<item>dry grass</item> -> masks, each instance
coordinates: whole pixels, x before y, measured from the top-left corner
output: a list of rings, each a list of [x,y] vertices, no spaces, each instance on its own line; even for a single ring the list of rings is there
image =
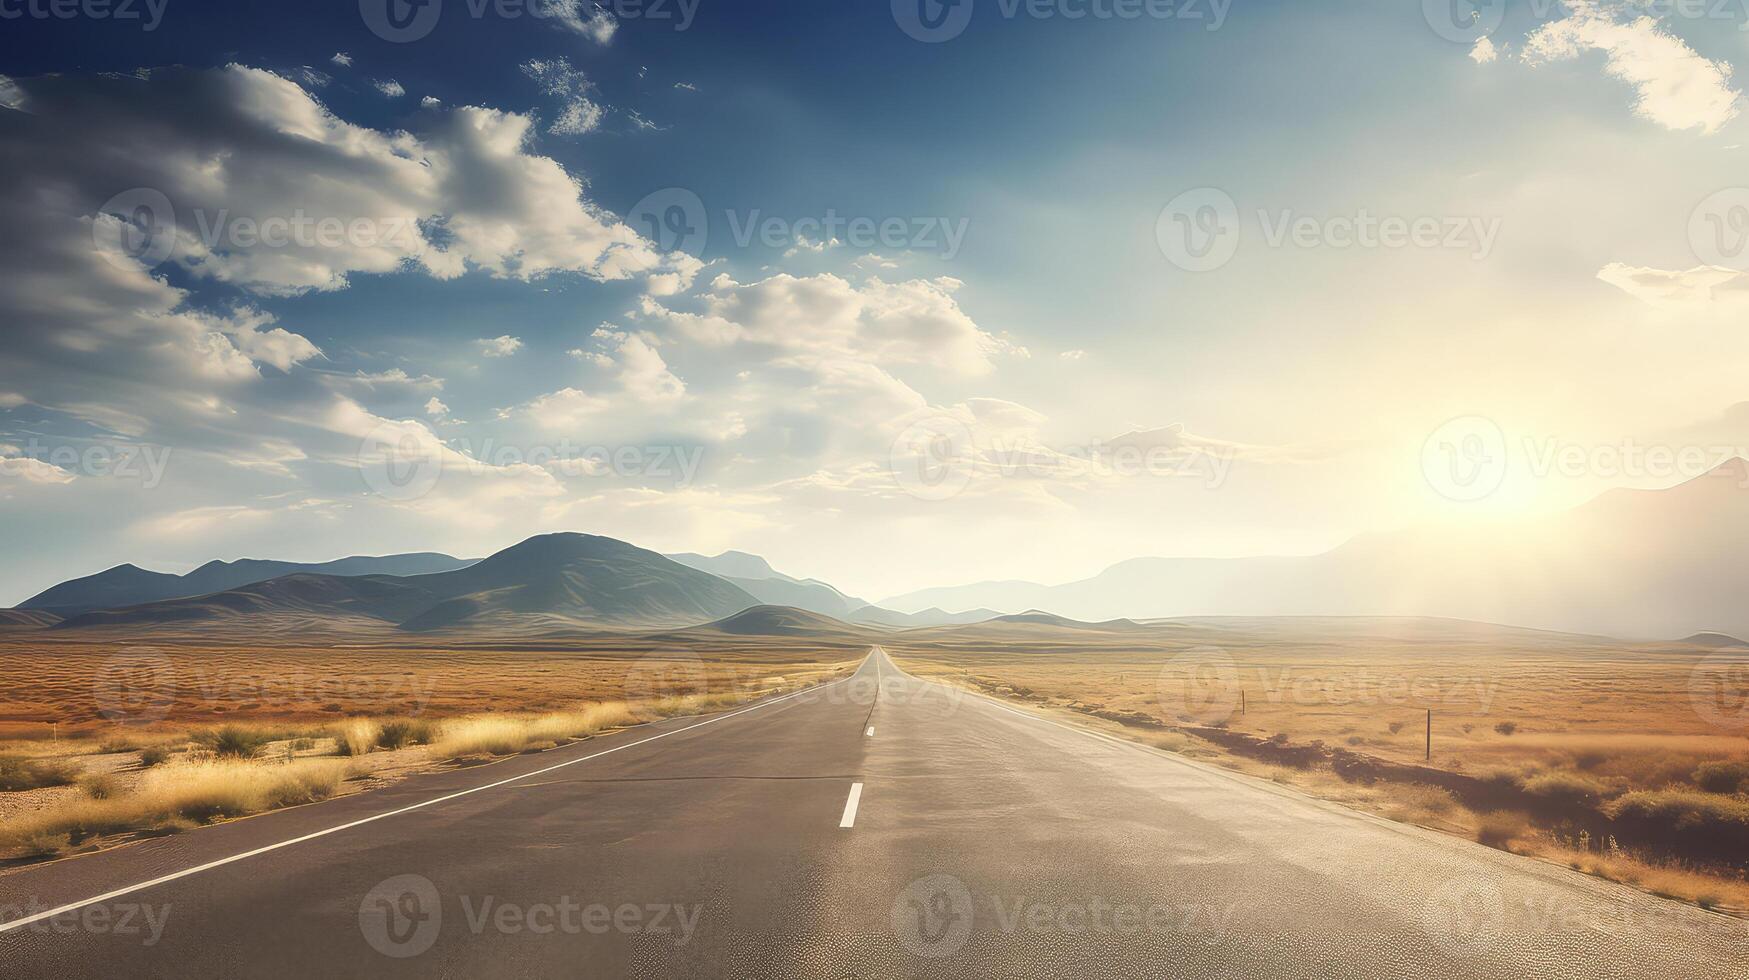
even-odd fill
[[[31,759],[14,756],[0,756],[0,791],[18,791],[73,784],[81,770],[76,766],[62,759]]]
[[[1045,708],[1071,711],[1125,736],[1291,785],[1311,794],[1564,863],[1586,850],[1560,836],[1580,831],[1550,815],[1588,811],[1627,818],[1632,832],[1606,856],[1593,852],[1586,865],[1661,893],[1749,910],[1749,890],[1731,865],[1742,863],[1745,850],[1730,842],[1749,837],[1749,798],[1732,795],[1749,790],[1749,738],[1717,725],[1691,694],[1691,676],[1711,652],[1679,644],[1638,643],[1435,621],[1209,619],[1143,632],[1081,630],[992,641],[978,637],[910,643],[905,633],[884,643],[908,671]],[[1426,766],[1495,782],[1508,812],[1477,813],[1446,792],[1409,782],[1345,783],[1326,768],[1288,772],[1197,738],[1142,727],[1143,719],[1170,726],[1207,726],[1267,739],[1286,735],[1288,747],[1320,743],[1400,766]],[[1674,844],[1691,853],[1718,853],[1721,863],[1700,866],[1654,857]],[[1195,699],[1187,704],[1184,662],[1203,667]],[[1428,710],[1432,710],[1432,758],[1424,760]]]
[[[335,726],[333,732],[336,745],[336,754],[351,757],[364,755],[375,746],[379,732],[379,723],[369,718],[354,718]]]
[[[1475,835],[1478,842],[1489,846],[1506,849],[1514,842],[1529,835],[1533,829],[1528,815],[1510,811],[1492,811],[1477,816]]]
[[[739,704],[777,689],[759,691],[679,695],[641,702],[616,701],[588,704],[576,710],[535,714],[499,714],[468,717],[443,721],[431,749],[440,758],[507,755],[542,748],[655,719],[704,713]]]
[[[74,801],[61,806],[11,819],[0,830],[0,839],[9,849],[39,854],[55,853],[93,838],[130,830],[169,829],[324,799],[334,795],[349,772],[346,763],[338,760],[301,760],[287,763],[229,759],[167,764],[151,769],[132,792]]]

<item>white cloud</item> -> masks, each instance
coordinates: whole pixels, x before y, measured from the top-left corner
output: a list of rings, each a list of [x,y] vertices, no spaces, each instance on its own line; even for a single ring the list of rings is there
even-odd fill
[[[1067,361],[1078,361],[1084,359],[1087,355],[1086,350],[1076,349],[1061,351],[1058,356],[1061,359]]]
[[[824,241],[812,241],[804,234],[797,233],[794,244],[783,253],[785,257],[793,257],[801,251],[807,251],[817,254],[823,254],[825,251],[843,246],[843,242],[834,237]]]
[[[1740,113],[1740,95],[1732,84],[1732,68],[1727,62],[1705,59],[1680,38],[1661,27],[1654,17],[1638,15],[1632,7],[1591,0],[1566,0],[1567,16],[1541,26],[1526,39],[1522,59],[1532,66],[1572,59],[1587,51],[1600,51],[1606,54],[1606,72],[1635,89],[1634,110],[1637,115],[1673,130],[1697,129],[1711,134]]]
[[[618,23],[612,14],[591,0],[539,0],[544,9],[544,15],[561,28],[590,39],[598,44],[604,45],[610,42],[617,31]]]
[[[561,108],[558,116],[548,128],[548,132],[556,135],[575,136],[586,134],[599,128],[606,110],[592,98],[594,87],[583,72],[575,70],[566,58],[561,57],[550,59],[537,59],[526,62],[521,67],[524,74],[535,81],[544,93],[561,100]]]
[[[695,92],[699,90],[695,84],[682,81],[674,83],[673,88],[678,90]]]
[[[330,60],[333,64],[344,67],[349,67],[353,65],[353,60],[352,56],[344,52],[337,52],[331,56]]]
[[[663,131],[669,128],[660,125],[643,116],[640,112],[634,109],[629,111],[627,115],[634,127],[642,131]]]
[[[441,106],[441,101],[434,96],[426,95],[421,98],[421,106],[425,108],[433,108]]]
[[[1645,267],[1636,267],[1617,262],[1608,264],[1597,273],[1598,279],[1621,290],[1636,299],[1653,306],[1683,306],[1708,303],[1728,298],[1749,298],[1749,274],[1722,267],[1700,266],[1685,270],[1663,270]]]
[[[385,386],[405,386],[416,390],[421,389],[441,390],[444,385],[444,379],[425,374],[413,376],[399,367],[376,372],[357,371],[351,379],[372,387]]]
[[[23,90],[9,77],[0,73],[0,106],[15,110],[23,107],[25,99]]]
[[[424,410],[427,416],[435,420],[442,420],[449,416],[450,408],[438,398],[433,396],[424,404]]]
[[[1498,58],[1500,53],[1489,36],[1484,35],[1477,40],[1469,53],[1469,57],[1478,64],[1487,64],[1495,62]]]
[[[393,79],[373,81],[373,85],[384,97],[397,98],[406,95],[404,87],[397,81]]]
[[[0,480],[13,480],[25,483],[40,485],[63,485],[73,482],[76,478],[74,474],[48,463],[28,457],[19,456],[15,457],[0,455]]]
[[[511,356],[521,349],[524,345],[520,338],[507,335],[503,335],[495,338],[475,340],[482,356],[496,358]]]

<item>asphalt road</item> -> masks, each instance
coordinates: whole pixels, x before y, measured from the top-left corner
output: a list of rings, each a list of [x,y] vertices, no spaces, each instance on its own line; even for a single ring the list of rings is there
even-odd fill
[[[704,719],[677,719],[483,767],[416,778],[387,789],[0,875],[0,977],[623,977],[1653,977],[1663,980],[1749,976],[1749,927],[1731,920],[1452,838],[1382,820],[905,676],[878,649],[850,680]]]

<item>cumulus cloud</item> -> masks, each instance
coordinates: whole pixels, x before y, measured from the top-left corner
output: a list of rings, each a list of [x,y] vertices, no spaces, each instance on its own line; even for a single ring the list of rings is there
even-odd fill
[[[449,407],[438,398],[433,396],[424,404],[424,410],[427,416],[435,420],[442,420],[448,417],[450,411]]]
[[[173,505],[192,512],[162,526],[238,529],[251,521],[201,509],[211,505],[274,513],[275,521],[331,519],[332,506],[394,510],[410,507],[436,519],[477,520],[483,510],[552,498],[562,490],[549,473],[453,450],[428,433],[442,379],[404,369],[319,368],[328,356],[297,326],[298,304],[279,307],[280,323],[249,300],[346,289],[355,276],[403,273],[448,278],[468,272],[524,282],[567,272],[602,281],[654,274],[692,277],[700,264],[690,256],[669,257],[583,196],[582,183],[556,162],[529,151],[530,118],[477,106],[422,113],[417,132],[377,131],[339,119],[293,80],[249,67],[167,69],[122,76],[51,75],[17,82],[29,113],[1,114],[0,218],[9,233],[0,243],[0,322],[8,347],[0,363],[0,408],[34,405],[32,424],[46,439],[126,437],[177,448],[164,491],[122,508],[94,495],[87,503],[113,534],[145,533],[156,508]],[[359,479],[361,438],[382,425],[445,464],[443,485],[415,504],[381,498]],[[10,487],[39,486],[69,478],[37,460],[5,463]],[[425,422],[395,421],[357,399],[381,400]],[[103,495],[113,479],[81,479],[65,492]],[[288,477],[305,481],[297,495],[284,495]],[[648,369],[642,376],[660,392],[661,376]],[[350,362],[359,354],[343,348],[332,356]]]
[[[981,375],[994,369],[989,356],[1003,346],[1000,340],[980,328],[958,305],[953,296],[962,283],[952,278],[918,279],[890,283],[875,277],[858,286],[831,274],[803,277],[781,274],[744,285],[723,274],[701,296],[703,309],[698,312],[676,311],[651,301],[643,315],[690,340],[707,346],[752,345],[806,355],[857,359],[876,364],[926,366],[954,374]]]
[[[1500,52],[1490,37],[1484,35],[1475,42],[1469,54],[1470,58],[1478,64],[1487,64],[1495,62],[1498,58]]]
[[[507,335],[502,335],[495,338],[485,338],[474,341],[482,356],[496,358],[512,356],[524,346],[523,341],[519,338]]]
[[[397,81],[393,79],[386,79],[373,81],[373,85],[379,93],[386,97],[397,98],[406,95],[404,87]]]
[[[1726,62],[1707,59],[1674,34],[1663,28],[1655,18],[1638,14],[1633,6],[1594,0],[1565,0],[1567,16],[1541,26],[1526,39],[1522,59],[1532,66],[1573,59],[1590,50],[1604,53],[1607,73],[1634,88],[1635,96],[1633,106],[1635,114],[1672,130],[1698,129],[1711,134],[1740,113],[1740,93],[1733,87],[1731,66]]]

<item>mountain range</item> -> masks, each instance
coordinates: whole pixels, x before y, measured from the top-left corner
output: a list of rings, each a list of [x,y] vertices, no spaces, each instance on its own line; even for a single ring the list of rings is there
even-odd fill
[[[1736,458],[1699,477],[1665,490],[1612,490],[1570,511],[1533,520],[1472,522],[1359,536],[1328,552],[1309,556],[1236,558],[1137,558],[1117,564],[1090,578],[1058,585],[1006,580],[930,589],[884,599],[879,605],[897,610],[986,608],[1009,614],[1035,608],[1080,620],[1198,616],[1363,615],[1444,617],[1566,631],[1633,637],[1673,637],[1708,629],[1738,636],[1749,631],[1749,610],[1743,573],[1749,549],[1749,462]]]
[[[1563,514],[1533,520],[1476,522],[1363,535],[1318,556],[1227,558],[1139,558],[1119,563],[1091,578],[1059,585],[1005,581],[926,590],[870,604],[821,581],[784,575],[755,554],[658,554],[609,537],[572,533],[538,535],[477,561],[430,553],[348,558],[317,564],[257,560],[213,561],[181,576],[123,565],[54,586],[0,615],[0,628],[68,631],[102,627],[328,631],[461,632],[498,637],[605,631],[696,629],[773,635],[990,623],[990,629],[1096,629],[1115,635],[1140,627],[1132,620],[1202,616],[1340,616],[1433,617],[1625,637],[1749,635],[1749,603],[1743,602],[1743,556],[1749,553],[1749,463],[1739,459],[1666,491],[1614,490]]]
[[[60,583],[20,603],[17,609],[44,612],[63,618],[90,611],[210,594],[291,574],[343,576],[381,575],[410,576],[450,571],[468,566],[473,562],[435,553],[411,553],[377,557],[357,556],[321,563],[302,563],[253,559],[211,561],[183,575],[149,571],[127,563],[95,574]]]

